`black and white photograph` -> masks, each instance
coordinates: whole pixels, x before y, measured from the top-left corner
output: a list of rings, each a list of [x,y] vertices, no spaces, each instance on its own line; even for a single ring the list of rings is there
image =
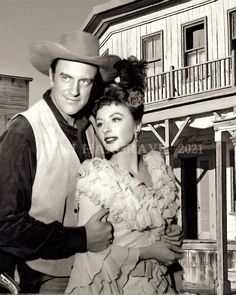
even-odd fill
[[[213,295],[236,294],[236,0],[0,0],[0,229],[0,294],[34,294],[95,295]]]

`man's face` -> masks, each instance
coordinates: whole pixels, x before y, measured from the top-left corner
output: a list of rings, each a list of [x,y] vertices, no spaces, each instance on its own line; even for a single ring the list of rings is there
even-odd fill
[[[75,114],[82,109],[88,102],[94,79],[98,69],[94,66],[78,62],[63,60],[58,60],[54,75],[50,68],[49,76],[52,89],[51,96],[53,101],[65,119],[68,121],[72,118],[70,117]]]

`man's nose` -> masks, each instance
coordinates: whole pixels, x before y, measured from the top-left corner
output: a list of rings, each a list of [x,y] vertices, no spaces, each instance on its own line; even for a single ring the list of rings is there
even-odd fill
[[[76,81],[75,80],[71,87],[70,91],[73,96],[79,96],[80,94],[80,86],[78,82]]]

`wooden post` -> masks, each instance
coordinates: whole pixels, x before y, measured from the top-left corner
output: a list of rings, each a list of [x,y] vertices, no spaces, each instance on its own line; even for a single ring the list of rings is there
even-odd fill
[[[232,86],[236,86],[236,51],[234,48],[232,51]]]
[[[174,98],[175,94],[175,82],[174,77],[174,73],[173,69],[174,71],[174,66],[170,66],[170,98]]]
[[[217,291],[217,295],[224,295],[229,294],[230,290],[230,283],[228,280],[228,274],[227,251],[227,220],[226,187],[226,143],[223,139],[223,135],[221,130],[217,130],[219,131],[215,131],[216,153],[216,186],[217,208],[217,222],[216,227],[217,249],[217,284],[218,282]]]
[[[235,172],[234,174],[233,185],[233,193],[236,194],[236,136],[234,136],[230,138],[233,144],[234,152],[234,166],[233,168]],[[235,206],[236,205],[234,200],[234,204],[232,204],[233,206],[231,207],[235,210],[236,209]]]
[[[169,119],[166,119],[165,122],[165,146],[164,151],[166,158],[166,164],[170,166],[171,165],[171,161],[170,146],[171,148],[170,143],[171,145],[170,136],[170,123]]]

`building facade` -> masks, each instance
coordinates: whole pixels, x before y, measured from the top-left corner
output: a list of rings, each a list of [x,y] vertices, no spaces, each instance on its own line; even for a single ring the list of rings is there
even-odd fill
[[[23,77],[6,75],[0,74],[0,136],[5,130],[8,122],[14,115],[27,109],[29,105],[29,82],[32,81],[32,78]]]
[[[236,275],[236,143],[236,1],[232,0],[159,0],[141,0],[137,1],[125,0],[113,0],[94,8],[84,24],[84,30],[99,36],[101,54],[116,54],[125,58],[131,55],[148,60],[148,73],[142,141],[140,145],[140,152],[145,152],[151,149],[160,149],[165,156],[167,163],[173,167],[181,199],[181,211],[179,221],[183,228],[185,236],[184,244],[185,254],[182,264],[185,270],[185,289],[209,291],[219,294],[226,294],[230,288],[235,289]]]

